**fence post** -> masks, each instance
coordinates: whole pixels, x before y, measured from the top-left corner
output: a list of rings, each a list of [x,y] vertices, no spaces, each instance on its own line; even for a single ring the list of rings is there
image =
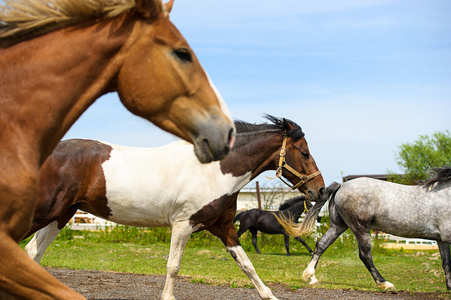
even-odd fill
[[[260,182],[256,181],[256,189],[258,204],[258,209],[262,210],[260,209],[262,209],[261,204],[260,191],[259,187],[259,183]]]

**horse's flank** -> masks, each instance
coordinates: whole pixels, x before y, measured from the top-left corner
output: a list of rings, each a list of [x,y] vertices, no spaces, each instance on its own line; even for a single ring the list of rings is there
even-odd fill
[[[5,47],[24,40],[33,38],[67,26],[92,20],[115,17],[136,6],[134,0],[99,0],[95,1],[87,0],[49,0],[45,1],[37,0],[7,0],[3,6],[0,6],[0,46]],[[160,5],[160,10],[164,9],[164,5]]]

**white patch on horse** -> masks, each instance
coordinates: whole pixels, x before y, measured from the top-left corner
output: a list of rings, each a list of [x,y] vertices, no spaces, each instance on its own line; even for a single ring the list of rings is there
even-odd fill
[[[244,251],[241,246],[235,246],[231,247],[227,247],[229,252],[235,260],[242,272],[246,274],[254,285],[257,291],[262,299],[270,299],[277,300],[277,298],[273,295],[271,291],[261,280],[256,273],[255,269],[253,265]]]
[[[132,148],[105,143],[112,147],[109,160],[105,161],[102,165],[106,183],[106,194],[108,201],[108,206],[111,210],[111,215],[108,219],[115,222],[131,226],[160,227],[171,226],[175,221],[179,222],[187,220],[205,205],[224,195],[230,195],[240,190],[250,181],[251,171],[242,176],[235,177],[230,174],[222,174],[219,161],[206,164],[201,164],[195,156],[192,145],[185,142],[175,142],[165,146],[154,148]]]

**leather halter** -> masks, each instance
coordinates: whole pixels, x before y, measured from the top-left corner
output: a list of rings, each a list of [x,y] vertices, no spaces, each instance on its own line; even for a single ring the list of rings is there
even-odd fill
[[[265,176],[269,179],[273,179],[278,178],[293,190],[298,188],[306,183],[312,179],[320,175],[321,173],[319,170],[309,175],[305,175],[300,173],[293,168],[289,165],[287,163],[285,159],[286,155],[286,146],[288,137],[285,131],[283,143],[279,155],[279,161],[278,166],[276,170],[276,177],[271,177]],[[291,186],[289,182],[288,184],[282,177],[283,168],[284,168],[291,173],[301,180],[296,184]]]

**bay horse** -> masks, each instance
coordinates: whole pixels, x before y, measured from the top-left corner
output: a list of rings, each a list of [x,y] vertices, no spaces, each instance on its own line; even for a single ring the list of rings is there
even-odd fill
[[[133,113],[150,121],[162,129],[194,144],[194,150],[199,160],[205,163],[224,158],[233,143],[234,131],[232,119],[223,101],[184,38],[170,21],[168,15],[172,7],[172,1],[163,6],[161,0],[13,0],[5,0],[0,7],[0,236],[0,295],[11,295],[23,299],[81,299],[83,298],[59,282],[26,255],[17,244],[30,230],[38,189],[39,169],[63,136],[84,111],[100,96],[109,92],[117,92],[124,106]]]
[[[286,219],[291,219],[292,222],[297,223],[300,216],[308,211],[312,206],[311,202],[306,200],[304,195],[288,199],[279,206],[279,211],[270,211],[258,209],[251,209],[240,213],[236,215],[233,221],[234,223],[240,221],[239,229],[237,233],[239,237],[248,230],[249,230],[252,236],[252,244],[258,254],[261,254],[257,244],[257,237],[258,231],[268,234],[284,234],[284,240],[287,256],[291,255],[289,251],[289,240],[290,236],[286,233],[284,229],[277,220],[275,216],[276,214],[280,219],[282,216]],[[302,243],[310,253],[314,253],[312,250],[302,238],[296,236],[295,239]]]
[[[268,287],[263,284],[241,246],[233,222],[236,210],[238,192],[254,178],[266,170],[277,169],[281,150],[284,152],[286,164],[303,174],[318,174],[296,187],[313,200],[321,197],[325,190],[322,177],[310,152],[302,130],[297,124],[289,120],[266,116],[272,123],[254,124],[239,121],[234,123],[238,132],[235,146],[224,160],[202,165],[194,156],[191,145],[184,142],[177,142],[155,148],[134,148],[114,145],[97,141],[77,139],[62,141],[41,168],[38,198],[32,228],[28,235],[38,231],[26,247],[26,252],[35,260],[39,262],[45,250],[78,209],[119,224],[144,227],[172,227],[172,234],[169,257],[167,264],[167,278],[161,299],[173,299],[174,282],[178,273],[184,249],[191,234],[197,231],[206,230],[219,237],[242,271],[248,276],[263,299],[275,299]],[[297,185],[300,179],[284,168],[282,176]],[[280,148],[284,143],[285,149]]]
[[[367,178],[358,178],[342,184],[334,183],[327,188],[327,194],[331,194],[329,199],[330,227],[317,243],[312,259],[303,274],[303,279],[311,284],[319,284],[315,274],[315,270],[320,257],[331,244],[349,227],[358,241],[360,258],[380,289],[395,289],[394,285],[384,279],[374,265],[371,252],[370,228],[395,235],[410,238],[419,238],[436,240],[438,245],[444,271],[447,290],[451,289],[451,265],[450,254],[451,232],[451,167],[435,168],[436,173],[418,186],[409,186]],[[288,224],[282,220],[283,225],[290,235],[299,235],[311,232],[315,218],[327,200],[319,200],[308,213],[302,225]]]

